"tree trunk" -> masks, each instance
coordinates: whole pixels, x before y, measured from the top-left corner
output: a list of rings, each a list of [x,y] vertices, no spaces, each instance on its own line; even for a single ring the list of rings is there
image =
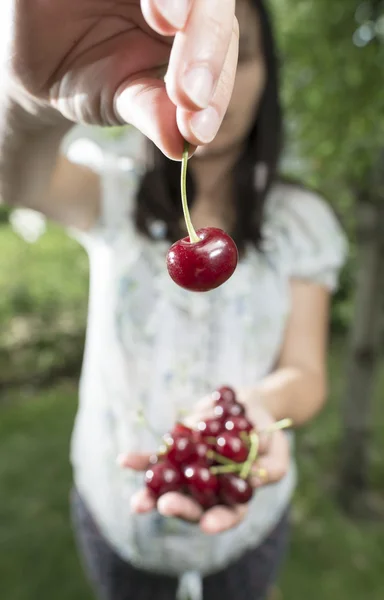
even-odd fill
[[[378,360],[380,351],[382,315],[384,298],[384,203],[372,203],[360,200],[357,204],[359,233],[358,238],[358,269],[356,283],[354,318],[351,328],[349,350],[347,356],[347,366],[345,396],[343,403],[341,457],[338,488],[339,499],[344,509],[355,514],[361,511],[368,486],[369,451],[372,423],[372,408]]]

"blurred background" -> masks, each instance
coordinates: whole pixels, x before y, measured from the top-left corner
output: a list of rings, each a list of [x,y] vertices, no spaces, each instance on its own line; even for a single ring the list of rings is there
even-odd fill
[[[382,600],[384,596],[384,134],[384,2],[345,0],[271,0],[275,14],[283,67],[287,138],[283,172],[319,189],[332,204],[348,233],[351,252],[333,308],[329,363],[331,386],[329,403],[318,421],[300,432],[298,439],[300,482],[293,509],[292,550],[280,584],[282,599]],[[77,560],[69,524],[68,495],[71,478],[68,456],[70,434],[77,403],[77,387],[83,349],[87,302],[88,268],[86,253],[69,235],[32,212],[0,208],[0,498],[0,598],[8,600],[38,600],[42,598],[91,600]],[[113,130],[103,133],[129,146],[130,132]]]

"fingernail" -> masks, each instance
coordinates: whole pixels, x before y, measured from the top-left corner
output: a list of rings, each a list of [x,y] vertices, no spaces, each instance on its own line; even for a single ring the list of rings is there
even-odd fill
[[[204,110],[208,106],[212,96],[214,84],[213,77],[209,69],[206,67],[199,66],[191,69],[184,75],[183,82],[183,89],[190,99],[198,106]]]
[[[173,26],[177,29],[183,28],[186,22],[188,15],[189,4],[189,0],[156,0],[156,4],[159,11],[164,18]]]
[[[192,118],[190,124],[192,132],[201,143],[208,143],[212,141],[218,132],[220,125],[220,120],[217,111],[213,107],[209,107],[206,109],[195,113]]]

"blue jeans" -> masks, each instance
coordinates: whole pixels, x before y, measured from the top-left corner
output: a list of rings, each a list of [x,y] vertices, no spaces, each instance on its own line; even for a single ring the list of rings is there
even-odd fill
[[[178,587],[178,578],[139,570],[121,559],[102,536],[84,501],[75,489],[71,497],[72,520],[78,547],[85,571],[98,599],[103,600],[175,600]],[[203,578],[203,600],[264,600],[276,580],[286,552],[289,524],[288,512],[286,513],[276,527],[262,544],[246,553],[238,560],[219,572]]]

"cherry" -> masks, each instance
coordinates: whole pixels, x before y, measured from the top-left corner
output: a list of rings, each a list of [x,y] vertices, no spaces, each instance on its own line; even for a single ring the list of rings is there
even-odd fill
[[[248,456],[249,451],[245,443],[238,437],[229,432],[221,433],[216,442],[216,452],[222,456],[236,462],[240,463],[245,462]]]
[[[241,416],[233,416],[228,419],[225,423],[225,429],[229,432],[238,435],[242,432],[246,432],[248,433],[253,430],[253,426],[245,416],[239,415]]]
[[[222,386],[215,392],[214,393],[214,400],[217,402],[224,401],[230,403],[236,403],[236,396],[235,392],[231,387],[227,386]]]
[[[201,464],[209,466],[214,463],[213,459],[209,458],[208,454],[210,450],[214,449],[215,446],[210,444],[202,439],[196,442],[195,449],[197,457],[197,461]]]
[[[156,499],[167,492],[174,491],[181,491],[183,486],[183,475],[175,466],[166,461],[162,461],[152,466],[145,472],[145,482],[147,487],[152,493]]]
[[[205,509],[209,508],[218,503],[219,483],[218,477],[211,472],[208,467],[197,463],[186,466],[183,472],[188,491],[193,498]]]
[[[229,505],[242,504],[249,502],[253,495],[253,489],[249,481],[242,478],[235,474],[232,473],[228,474],[224,474],[219,476],[220,488],[220,497],[223,502]]]
[[[235,270],[238,262],[238,251],[235,243],[229,235],[219,228],[207,227],[195,231],[192,224],[188,207],[186,188],[186,180],[189,144],[186,142],[183,154],[181,184],[181,192],[184,217],[187,229],[189,235],[173,244],[167,253],[167,267],[170,276],[176,284],[190,291],[203,292],[217,288],[230,278]]]
[[[186,435],[192,437],[194,433],[192,429],[184,424],[180,422],[176,422],[171,432],[171,435],[180,435],[178,434]]]
[[[218,419],[211,418],[204,421],[199,422],[197,427],[203,438],[208,437],[215,437],[219,434],[224,430],[224,425],[222,421]]]
[[[230,402],[226,400],[222,399],[222,400],[217,401],[214,407],[214,414],[216,418],[222,419],[228,417],[236,417],[244,414],[245,412],[244,406],[236,402]]]
[[[206,227],[197,231],[198,242],[191,242],[190,237],[183,238],[172,245],[168,253],[167,260],[168,272],[175,283],[188,290],[198,292],[204,292],[217,288],[231,277],[236,268],[238,260],[238,252],[235,244],[231,237],[219,228]]]
[[[176,466],[182,465],[187,462],[192,460],[196,457],[195,444],[192,436],[193,432],[191,431],[187,434],[169,434],[165,436],[165,441],[167,446],[166,457],[169,462]]]

